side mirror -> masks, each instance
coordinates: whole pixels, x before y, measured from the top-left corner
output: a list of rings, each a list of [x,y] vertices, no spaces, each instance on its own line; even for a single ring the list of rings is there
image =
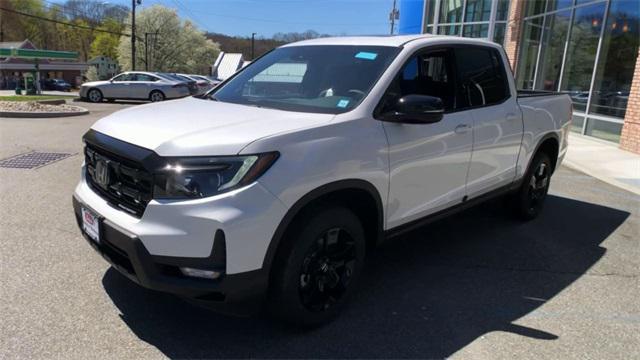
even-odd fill
[[[441,98],[432,96],[411,94],[401,97],[393,106],[391,110],[384,113],[379,116],[382,121],[411,124],[425,124],[438,122],[443,118],[444,110],[444,105]]]

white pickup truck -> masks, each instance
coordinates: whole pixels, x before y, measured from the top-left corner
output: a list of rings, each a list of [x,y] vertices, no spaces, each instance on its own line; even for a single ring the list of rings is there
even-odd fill
[[[571,113],[569,96],[550,93],[518,93],[503,48],[487,41],[437,36],[324,38],[288,44],[266,54],[203,96],[127,108],[101,119],[86,133],[82,177],[72,197],[77,221],[88,242],[121,273],[144,287],[171,293],[228,313],[251,314],[265,307],[279,318],[296,324],[315,325],[328,321],[342,308],[364,270],[365,258],[380,241],[495,196],[509,195],[515,213],[530,220],[541,211],[551,177],[566,152]]]

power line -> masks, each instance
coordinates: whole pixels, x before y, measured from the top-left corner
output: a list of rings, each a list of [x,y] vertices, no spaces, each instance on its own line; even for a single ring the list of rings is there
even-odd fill
[[[187,6],[183,4],[180,0],[172,0],[174,4],[181,8],[187,13],[190,15],[190,19],[198,25],[202,27],[205,32],[207,30],[207,26],[206,26],[198,20]]]
[[[131,34],[122,33],[86,26],[65,22],[57,20],[35,15],[30,14],[6,8],[0,7],[0,11],[1,10],[32,18],[46,21],[56,23],[62,25],[88,30],[99,32],[107,33],[115,35],[131,37]]]

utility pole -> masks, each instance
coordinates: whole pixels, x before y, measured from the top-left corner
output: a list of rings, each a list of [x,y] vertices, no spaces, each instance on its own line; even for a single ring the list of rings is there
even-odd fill
[[[154,36],[154,51],[155,49],[155,43],[157,39],[158,31],[151,33],[145,32],[145,39],[144,37],[145,45],[145,71],[149,71],[149,63],[148,50],[149,52],[148,45],[148,40],[149,36]]]
[[[255,38],[256,32],[252,33],[251,42],[251,60],[253,61],[255,58]]]
[[[136,39],[135,13],[136,9],[136,5],[140,5],[142,1],[143,0],[132,0],[132,18],[131,23],[132,21],[131,30],[132,34],[131,39],[131,63],[132,71],[135,71],[136,57],[136,47],[135,43]]]
[[[399,19],[399,11],[396,7],[396,0],[394,0],[393,3],[393,7],[389,15],[390,25],[390,34],[393,35],[395,26],[395,21]]]

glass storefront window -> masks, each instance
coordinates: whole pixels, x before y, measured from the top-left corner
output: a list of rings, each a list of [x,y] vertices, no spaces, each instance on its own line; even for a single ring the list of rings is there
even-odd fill
[[[434,20],[435,6],[435,1],[424,0],[427,1],[427,6],[426,10],[427,16],[427,24],[433,24]]]
[[[438,29],[438,34],[441,35],[452,35],[456,36],[459,35],[460,31],[460,26],[458,25],[445,25],[443,26],[439,26]]]
[[[475,24],[471,25],[464,25],[463,30],[463,37],[480,38],[485,38],[488,36],[489,24]]]
[[[546,12],[550,12],[553,11],[570,7],[573,5],[573,0],[548,0],[547,9],[546,7]]]
[[[439,23],[454,23],[462,21],[463,0],[442,0],[441,3]]]
[[[545,10],[546,4],[546,0],[527,0],[526,2],[525,0],[525,5],[524,12],[525,16],[532,16],[540,14],[544,12]]]
[[[623,125],[624,124],[616,122],[605,121],[588,117],[586,127],[585,134],[588,135],[605,140],[619,143]]]
[[[489,21],[490,19],[492,3],[492,0],[467,0],[466,8],[465,13],[465,22]]]
[[[575,8],[575,12],[569,42],[563,77],[561,83],[561,90],[569,93],[573,101],[574,110],[585,111],[589,93],[597,50],[603,19],[606,3],[598,3],[593,5]]]
[[[639,26],[640,18],[640,3],[631,1],[612,1],[607,20],[598,64],[589,112],[612,117],[624,118],[633,77],[640,38]]]
[[[581,133],[582,133],[583,126],[585,115],[583,114],[573,114],[572,117],[571,127],[570,130],[574,132]]]
[[[545,59],[539,63],[537,72],[535,88],[539,90],[557,91],[560,79],[564,49],[570,23],[571,11],[569,10],[547,15],[544,21],[545,29],[542,41],[540,59]]]
[[[509,0],[497,0],[498,2],[497,8],[496,19],[498,21],[503,21],[508,20],[509,4]]]
[[[536,17],[536,18],[525,20],[523,26],[523,35],[520,46],[521,52],[519,56],[519,63],[517,67],[516,83],[518,89],[533,89],[534,74],[536,67],[537,58],[540,41],[543,19],[542,17]]]
[[[499,44],[504,44],[505,35],[506,29],[506,23],[496,23],[494,29],[494,34],[493,41]]]

